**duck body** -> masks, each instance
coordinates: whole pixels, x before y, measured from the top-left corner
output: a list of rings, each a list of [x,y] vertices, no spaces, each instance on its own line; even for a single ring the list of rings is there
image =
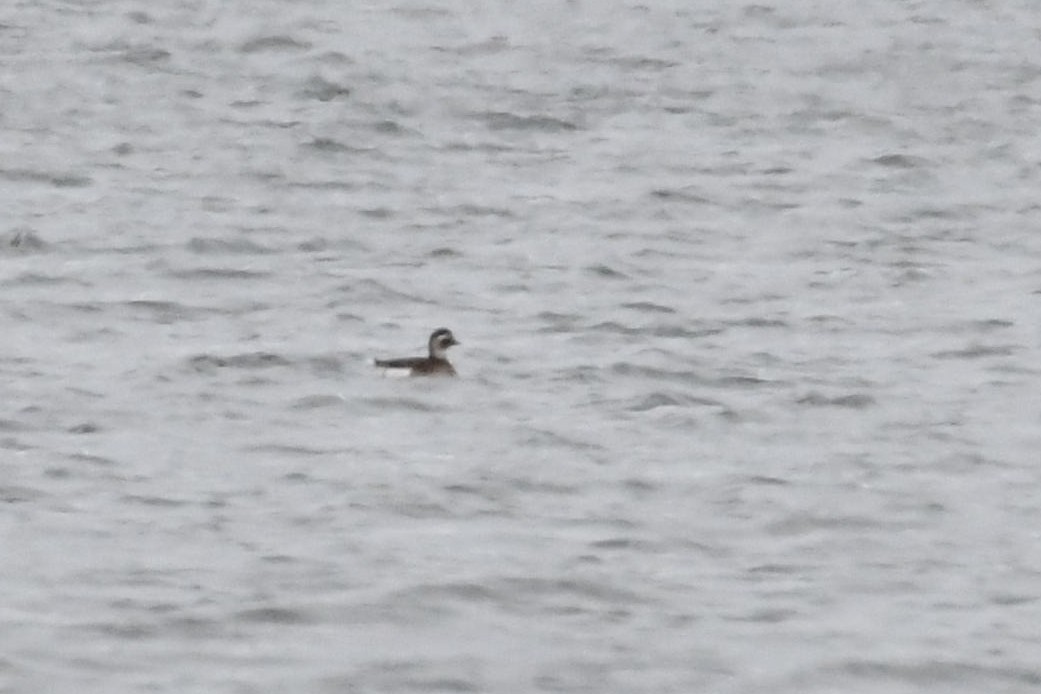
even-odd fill
[[[407,371],[409,376],[423,376],[440,375],[455,376],[456,372],[450,362],[446,359],[439,359],[428,357],[416,357],[412,358],[388,359],[375,359],[375,366],[380,368],[403,371]]]
[[[454,337],[451,331],[445,328],[439,328],[432,333],[428,341],[428,356],[387,359],[377,359],[373,362],[376,367],[406,373],[410,376],[456,376],[456,371],[448,360],[446,354],[449,347],[460,344]]]

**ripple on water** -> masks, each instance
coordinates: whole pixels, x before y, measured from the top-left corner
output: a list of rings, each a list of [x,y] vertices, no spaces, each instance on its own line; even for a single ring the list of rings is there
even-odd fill
[[[506,112],[485,112],[474,114],[477,119],[484,122],[491,130],[501,130],[533,131],[549,133],[572,132],[578,130],[579,126],[571,121],[546,115],[522,115]]]
[[[421,412],[436,412],[442,410],[439,406],[416,399],[407,397],[394,397],[378,396],[376,397],[366,397],[358,400],[363,404],[378,410],[405,410]]]
[[[332,154],[356,152],[363,152],[364,150],[353,147],[333,138],[327,137],[317,137],[303,144],[305,148],[324,153]]]
[[[636,552],[640,554],[650,554],[663,553],[669,551],[670,547],[667,543],[651,541],[645,538],[628,537],[613,537],[594,541],[589,543],[589,548],[599,552]]]
[[[331,81],[316,75],[309,78],[302,87],[297,91],[299,96],[306,99],[314,99],[323,102],[329,102],[338,99],[343,99],[351,96],[351,88],[346,85]]]
[[[77,452],[69,455],[69,460],[73,462],[84,463],[94,466],[105,467],[115,467],[119,463],[114,459],[109,457],[82,452]]]
[[[384,303],[393,304],[397,302],[404,302],[416,304],[437,304],[435,300],[421,295],[408,293],[392,288],[386,284],[372,278],[366,278],[349,283],[341,284],[337,291],[344,296],[342,300],[349,300],[353,302],[366,302],[379,305]]]
[[[294,459],[298,457],[306,457],[325,456],[339,453],[341,449],[322,449],[311,446],[297,445],[278,443],[265,443],[261,444],[255,444],[242,447],[242,451],[269,454],[275,455],[280,458],[285,458]]]
[[[537,329],[540,333],[572,333],[584,318],[580,315],[572,313],[561,313],[550,311],[542,311],[534,318],[544,324]]]
[[[23,272],[9,279],[5,279],[0,286],[14,287],[21,286],[60,286],[65,285],[79,287],[89,287],[90,284],[77,278],[66,275],[50,274],[38,272]]]
[[[725,328],[717,326],[709,326],[701,325],[696,321],[683,320],[679,322],[657,322],[639,325],[621,323],[617,321],[604,321],[588,327],[585,332],[594,333],[604,333],[631,336],[696,339],[723,333]]]
[[[725,321],[725,325],[739,327],[766,328],[785,328],[790,327],[789,323],[781,319],[762,317],[749,317],[730,321]]]
[[[677,408],[706,407],[728,409],[722,402],[714,399],[701,397],[682,392],[671,390],[673,391],[657,391],[634,398],[624,409],[634,412],[647,412],[662,408]]]
[[[614,280],[629,279],[628,275],[605,264],[595,264],[584,268],[586,272],[596,277]]]
[[[299,40],[287,35],[270,35],[258,37],[248,40],[240,45],[239,50],[245,54],[265,52],[301,52],[311,48],[311,44],[305,41]]]
[[[204,307],[190,306],[174,301],[152,300],[141,299],[124,302],[121,305],[137,313],[145,315],[149,322],[166,325],[186,321],[197,321],[220,312]]]
[[[645,301],[638,302],[621,303],[621,307],[642,313],[659,314],[673,314],[677,313],[676,309],[663,305]]]
[[[1018,346],[1005,344],[988,345],[982,344],[973,344],[961,349],[936,351],[931,356],[937,359],[950,360],[972,360],[993,357],[1002,357],[1011,356],[1022,349]]]
[[[488,577],[480,582],[449,582],[425,584],[397,591],[386,597],[381,603],[400,618],[408,615],[428,619],[459,611],[462,607],[474,605],[489,605],[500,611],[515,614],[535,613],[549,615],[574,614],[611,614],[623,607],[644,603],[646,599],[634,590],[619,587],[602,578],[577,578],[555,579],[510,576],[506,577]]]
[[[551,380],[557,382],[584,384],[600,383],[604,382],[604,374],[603,370],[595,366],[582,365],[578,366],[570,367],[556,371],[551,375]]]
[[[248,352],[239,354],[225,355],[201,354],[187,358],[187,364],[193,371],[206,372],[218,369],[242,369],[246,370],[288,366],[292,363],[289,359],[274,353],[266,352]]]
[[[715,326],[698,326],[697,322],[685,321],[681,323],[655,323],[641,328],[640,332],[652,337],[696,339],[720,334],[724,332],[726,328]]]
[[[7,504],[11,504],[31,502],[34,503],[39,500],[48,496],[46,492],[35,488],[17,485],[0,485],[0,502]]]
[[[631,377],[643,380],[658,381],[665,381],[701,385],[709,382],[693,371],[683,371],[666,369],[628,362],[616,362],[609,367],[609,372],[615,375]]]
[[[67,172],[42,171],[31,169],[0,169],[0,180],[6,180],[14,182],[45,183],[57,188],[86,188],[93,184],[93,180],[88,176]]]
[[[548,429],[531,427],[524,427],[522,432],[518,434],[520,443],[525,446],[565,447],[576,450],[590,451],[603,450],[602,446],[596,443],[581,440],[575,437],[562,434]]]
[[[891,660],[867,659],[852,659],[829,665],[819,666],[812,672],[801,673],[800,680],[807,684],[832,682],[844,689],[859,683],[889,691],[933,691],[939,686],[948,691],[1028,691],[1041,687],[1041,671],[1038,667],[992,666],[971,662],[962,662],[955,658],[947,660],[920,658],[912,659],[895,657]],[[904,690],[905,686],[913,689]]]
[[[758,377],[739,375],[733,376],[723,376],[709,382],[715,385],[727,388],[749,389],[758,388],[765,386],[783,386],[788,384],[783,381],[779,381],[764,379]]]
[[[713,202],[710,198],[706,197],[701,191],[693,187],[683,189],[665,189],[663,188],[651,190],[650,195],[658,200],[672,202],[678,202],[699,205],[709,204]]]
[[[814,390],[796,399],[797,404],[813,407],[828,407],[852,409],[866,409],[876,404],[875,398],[865,393],[854,393],[829,397]]]
[[[212,238],[194,237],[187,242],[186,247],[190,252],[201,255],[234,254],[255,255],[272,253],[273,250],[254,241],[242,238]]]
[[[45,251],[49,248],[48,244],[34,231],[30,229],[17,229],[0,239],[0,252],[26,254],[39,253]]]
[[[885,154],[870,160],[871,162],[884,167],[902,169],[910,169],[926,167],[931,167],[932,163],[928,160],[924,158],[903,154]]]
[[[134,45],[120,48],[116,50],[117,60],[133,65],[151,68],[170,60],[172,54],[167,50],[160,47],[149,45]]]
[[[205,281],[214,280],[236,280],[234,281],[270,279],[272,272],[264,270],[253,270],[241,268],[223,267],[197,267],[174,270],[168,270],[165,274],[176,279],[192,281],[201,280]]]
[[[293,401],[290,406],[291,409],[305,411],[322,409],[330,407],[342,407],[345,399],[341,396],[327,395],[311,395]]]
[[[306,610],[299,608],[293,608],[269,606],[245,609],[234,614],[232,618],[234,622],[268,624],[286,626],[315,623],[321,620]]]
[[[1016,323],[1012,320],[1000,319],[985,319],[981,320],[974,320],[956,324],[951,328],[956,331],[963,331],[983,333],[988,333],[1014,327]]]
[[[127,494],[120,497],[120,501],[128,504],[162,508],[177,508],[194,505],[195,501],[190,501],[183,499],[176,499],[167,497],[150,495]]]

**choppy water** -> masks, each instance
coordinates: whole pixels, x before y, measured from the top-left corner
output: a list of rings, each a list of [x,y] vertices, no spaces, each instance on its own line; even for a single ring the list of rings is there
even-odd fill
[[[1041,686],[1041,368],[1040,363],[1041,13],[1032,2],[759,3],[483,2],[97,2],[21,0],[0,11],[1,377],[0,488],[3,534],[0,691],[209,692],[1036,692]],[[429,331],[443,324],[456,331],[458,381],[382,380],[366,360],[422,352]]]

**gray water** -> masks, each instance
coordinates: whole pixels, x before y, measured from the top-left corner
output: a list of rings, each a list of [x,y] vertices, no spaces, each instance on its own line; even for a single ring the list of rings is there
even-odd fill
[[[0,284],[2,411],[0,415],[0,692],[129,692],[1037,692],[1041,686],[1041,371],[1037,310],[1041,287],[1041,11],[1034,2],[592,2],[457,2],[14,0],[0,9]],[[430,330],[443,325],[455,330],[457,380],[385,379],[369,365],[371,357],[422,354]]]

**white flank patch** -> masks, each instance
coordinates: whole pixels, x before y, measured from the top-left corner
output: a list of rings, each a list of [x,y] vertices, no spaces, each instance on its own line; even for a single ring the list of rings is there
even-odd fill
[[[377,366],[375,357],[368,360],[369,365],[380,370],[382,376],[389,378],[408,378],[411,374],[411,369],[407,368],[390,368]]]

